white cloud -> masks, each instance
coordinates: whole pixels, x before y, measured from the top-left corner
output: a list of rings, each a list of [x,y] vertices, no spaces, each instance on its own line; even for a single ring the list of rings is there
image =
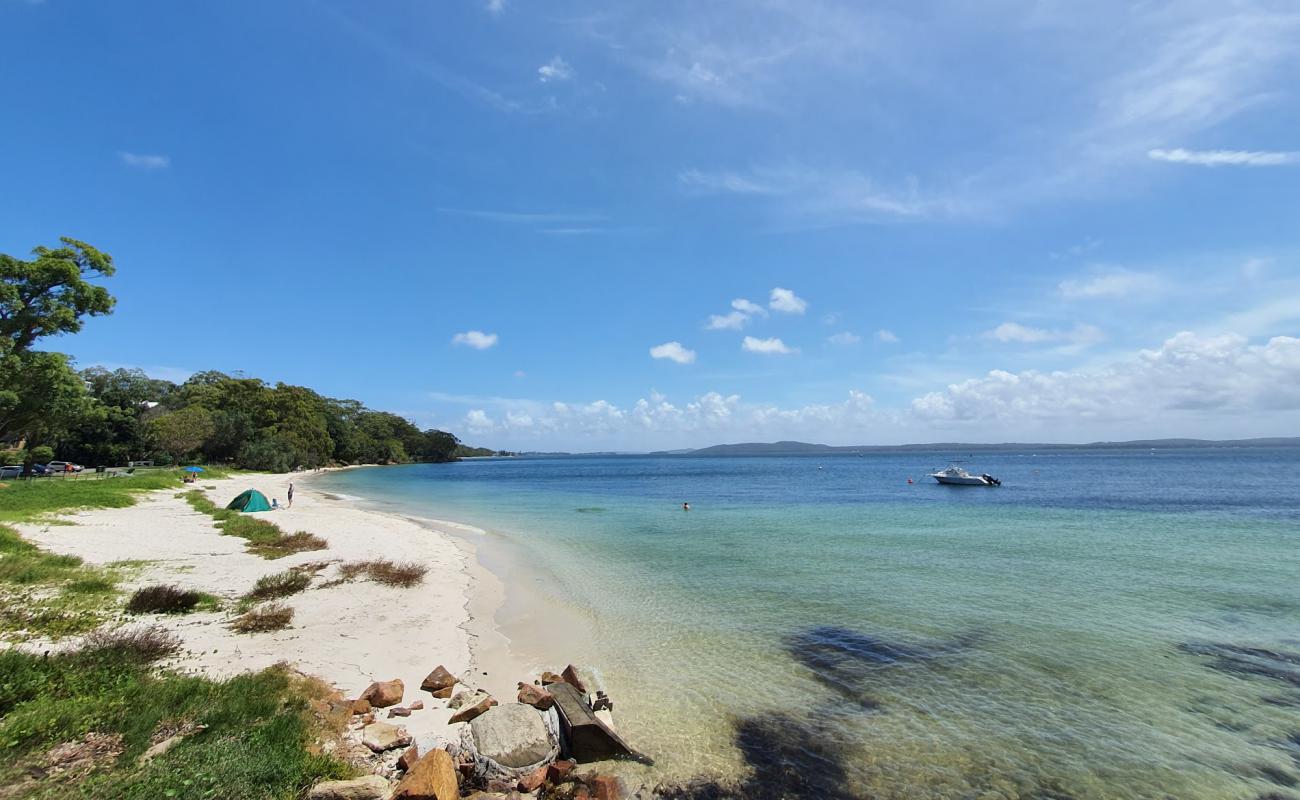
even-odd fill
[[[1250,345],[1244,337],[1231,334],[1207,338],[1185,331],[1165,341],[1162,346],[1106,366],[1074,371],[1039,372],[1033,370],[1017,373],[998,370],[919,397],[912,402],[912,411],[925,420],[974,421],[997,419],[1008,422],[1062,421],[1074,431],[1083,423],[1129,420],[1161,421],[1163,415],[1176,411],[1206,415],[1300,410],[1300,339],[1276,336],[1263,345]]]
[[[491,430],[495,427],[495,423],[488,416],[484,410],[480,409],[472,409],[466,415],[464,422],[466,428],[475,433],[479,433]]]
[[[764,307],[745,298],[736,298],[731,303],[731,307],[737,311],[753,316],[767,316],[768,312]]]
[[[875,337],[879,342],[892,344],[900,342],[899,337],[891,331],[886,329],[881,329],[876,332]]]
[[[764,354],[794,354],[799,352],[798,348],[792,348],[788,346],[779,338],[760,339],[752,336],[745,336],[742,345],[742,349],[749,352]]]
[[[1108,270],[1083,278],[1063,280],[1058,287],[1061,295],[1068,300],[1108,298],[1117,299],[1138,295],[1147,298],[1159,292],[1162,287],[1162,282],[1159,277],[1153,274],[1123,270]]]
[[[482,350],[488,349],[497,344],[499,336],[494,333],[490,334],[475,330],[471,330],[455,334],[452,339],[452,343],[456,345],[464,345],[475,349]]]
[[[485,0],[484,6],[488,12],[494,15],[499,15],[504,12],[506,5],[506,0]]]
[[[739,311],[735,311],[722,315],[711,315],[705,329],[712,330],[741,330],[749,319],[748,315]]]
[[[1148,151],[1149,158],[1159,161],[1207,166],[1279,166],[1300,163],[1300,152],[1259,151],[1233,151],[1227,150],[1193,151],[1179,148],[1170,150],[1162,149],[1153,149]]]
[[[152,154],[139,154],[128,152],[119,152],[119,158],[124,164],[130,167],[147,170],[156,170],[169,168],[171,161],[168,155]]]
[[[1095,326],[1080,324],[1069,330],[1051,330],[1026,326],[1013,322],[1005,322],[983,334],[984,338],[996,340],[1005,343],[1020,343],[1027,344],[1053,342],[1066,342],[1079,346],[1084,346],[1097,343],[1105,338],[1103,332]]]
[[[572,79],[573,75],[573,70],[571,66],[559,56],[556,56],[548,63],[538,68],[538,73],[539,79],[542,83],[565,81]]]
[[[694,362],[696,358],[696,352],[686,348],[680,343],[675,340],[649,348],[649,352],[652,358],[670,360],[680,364],[689,364]]]
[[[690,169],[678,173],[679,184],[693,192],[703,194],[730,194],[756,197],[776,204],[790,224],[815,226],[921,218],[958,210],[955,199],[940,197],[923,197],[914,179],[908,179],[903,189],[887,189],[875,180],[849,168],[820,169],[797,164],[778,166],[757,166],[745,172]]]
[[[777,287],[771,291],[769,307],[774,310],[785,313],[802,314],[806,311],[808,304],[804,299],[800,298],[791,290]]]
[[[827,341],[833,344],[844,346],[855,344],[860,342],[861,338],[857,335],[847,331],[843,331],[832,335],[828,337]]]

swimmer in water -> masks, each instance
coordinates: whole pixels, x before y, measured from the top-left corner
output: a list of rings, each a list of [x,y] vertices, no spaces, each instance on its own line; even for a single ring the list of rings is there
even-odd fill
[[[688,511],[690,510],[690,506],[689,502],[683,502],[682,507],[683,511]]]

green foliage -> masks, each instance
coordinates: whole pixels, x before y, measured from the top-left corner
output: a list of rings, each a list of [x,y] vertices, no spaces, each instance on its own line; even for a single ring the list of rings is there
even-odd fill
[[[216,429],[211,414],[200,406],[189,406],[152,419],[148,425],[149,431],[157,440],[161,448],[166,452],[178,463],[191,453],[197,450]]]
[[[7,354],[23,354],[38,338],[63,333],[75,333],[81,329],[85,317],[111,313],[115,301],[105,288],[90,283],[88,279],[113,276],[114,267],[110,256],[83,242],[63,236],[63,247],[52,249],[40,246],[33,250],[34,259],[28,261],[0,253],[0,349]]]
[[[32,463],[36,463],[45,464],[54,459],[54,452],[53,447],[42,445],[30,448],[29,455]]]
[[[283,572],[263,576],[257,580],[252,590],[247,593],[245,597],[254,600],[266,600],[283,598],[303,591],[310,585],[311,579],[310,575],[304,572],[295,570],[288,570]]]
[[[314,752],[314,742],[326,731],[327,719],[312,713],[311,704],[322,705],[325,688],[277,667],[220,681],[151,670],[150,663],[170,648],[165,636],[147,629],[124,636],[101,637],[86,649],[43,657],[15,651],[0,652],[0,748],[6,755],[0,762],[0,784],[22,797],[42,800],[75,796],[94,798],[209,798],[263,800],[301,797],[308,787],[321,780],[347,777],[351,771],[342,763]],[[28,772],[53,745],[80,739],[90,732],[121,735],[123,753],[71,786],[57,776],[35,781]],[[141,767],[136,763],[158,732],[191,729],[202,724],[207,730],[186,737],[180,744]]]
[[[39,441],[52,435],[85,409],[87,396],[83,385],[64,354],[24,350],[19,352],[0,353],[0,438],[24,436],[30,441]],[[8,341],[0,338],[0,346]]]
[[[161,613],[170,614],[180,614],[187,613],[195,609],[203,598],[201,592],[168,585],[155,585],[142,588],[133,593],[126,605],[126,611],[131,614]]]
[[[241,537],[248,541],[247,551],[268,559],[277,559],[294,553],[326,549],[328,545],[326,541],[312,534],[301,531],[287,535],[276,525],[267,520],[249,516],[233,510],[219,507],[209,499],[203,491],[195,489],[183,495],[191,507],[214,518],[224,534]]]

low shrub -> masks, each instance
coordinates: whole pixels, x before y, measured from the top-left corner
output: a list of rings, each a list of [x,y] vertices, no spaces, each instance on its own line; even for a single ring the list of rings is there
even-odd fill
[[[311,579],[310,574],[296,570],[287,571],[264,576],[258,579],[253,588],[244,596],[256,600],[265,600],[283,598],[305,590],[310,585]]]
[[[82,654],[99,655],[117,655],[137,663],[150,663],[174,654],[180,650],[182,642],[177,636],[161,626],[151,625],[132,628],[121,628],[109,631],[102,630],[93,632],[84,638],[78,652]]]
[[[277,538],[270,541],[250,545],[249,551],[268,559],[274,559],[301,552],[305,552],[328,549],[328,543],[324,539],[305,531],[300,531],[287,535],[282,534]]]
[[[185,589],[172,585],[155,585],[141,588],[133,594],[126,605],[126,612],[133,614],[157,613],[180,614],[191,612],[204,598],[200,592]]]
[[[349,581],[363,575],[374,581],[385,585],[403,588],[409,588],[422,582],[428,567],[412,562],[396,562],[385,559],[346,563],[340,566],[340,581]]]
[[[269,604],[258,608],[255,608],[235,618],[230,624],[231,629],[239,633],[255,633],[282,630],[290,625],[294,615],[293,608],[278,604]]]

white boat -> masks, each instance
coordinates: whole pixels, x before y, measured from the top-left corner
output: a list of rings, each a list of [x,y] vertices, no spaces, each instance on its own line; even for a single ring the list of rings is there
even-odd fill
[[[973,475],[954,463],[945,469],[930,474],[939,484],[954,485],[983,486],[999,486],[1001,481],[987,474]]]

